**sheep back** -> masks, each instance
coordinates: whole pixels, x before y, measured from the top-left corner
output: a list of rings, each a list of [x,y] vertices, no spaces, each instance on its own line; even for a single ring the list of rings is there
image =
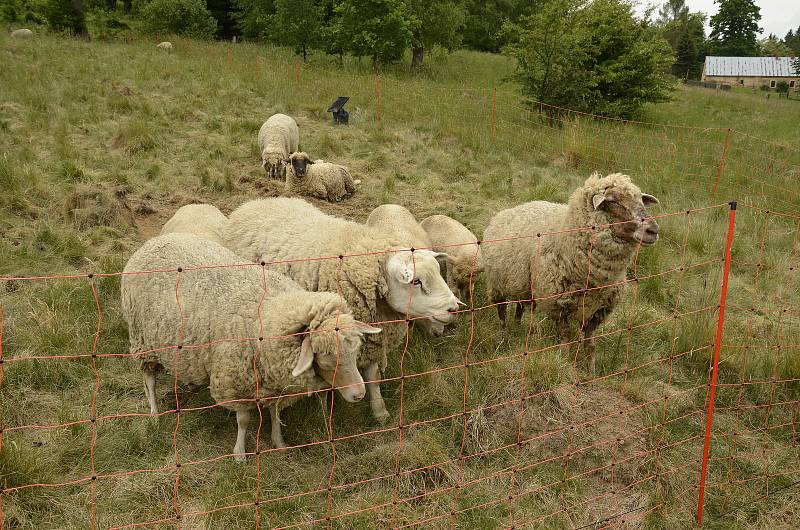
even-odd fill
[[[306,177],[298,177],[291,165],[287,167],[285,191],[318,198],[334,202],[338,202],[351,196],[355,193],[355,185],[348,168],[344,166],[327,162],[315,162],[306,166]]]
[[[170,233],[188,233],[223,245],[222,230],[227,220],[223,213],[213,205],[205,204],[191,204],[179,208],[173,216],[164,225],[160,233],[162,235]]]
[[[392,204],[385,204],[375,208],[367,218],[366,225],[374,227],[394,236],[401,244],[410,247],[422,249],[430,249],[432,245],[430,237],[418,222],[412,213],[406,208],[400,205]]]
[[[271,155],[276,155],[283,159],[287,158],[291,153],[298,150],[299,146],[299,130],[296,121],[291,117],[287,115],[278,113],[273,115],[264,122],[259,130],[258,141],[262,154],[262,159],[266,160],[266,156]]]
[[[461,287],[466,286],[469,282],[470,276],[483,270],[481,246],[477,244],[477,238],[470,230],[456,220],[444,215],[434,215],[420,221],[420,225],[425,231],[429,237],[434,251],[447,253],[450,258],[448,265],[448,275],[452,281]]]

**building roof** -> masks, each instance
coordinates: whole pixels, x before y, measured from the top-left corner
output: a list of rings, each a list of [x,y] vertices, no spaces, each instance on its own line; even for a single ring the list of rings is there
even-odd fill
[[[795,58],[789,57],[729,57],[707,56],[705,62],[705,75],[710,76],[762,77],[794,77],[798,76],[792,64]]]

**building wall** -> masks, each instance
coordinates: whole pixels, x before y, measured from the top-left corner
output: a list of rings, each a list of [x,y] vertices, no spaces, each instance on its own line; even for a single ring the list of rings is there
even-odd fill
[[[794,90],[800,90],[800,77],[744,77],[722,76],[708,76],[704,73],[701,81],[714,83],[718,83],[757,89],[764,85],[769,86],[772,80],[777,83],[781,81],[785,81],[791,85],[791,82],[794,81]]]

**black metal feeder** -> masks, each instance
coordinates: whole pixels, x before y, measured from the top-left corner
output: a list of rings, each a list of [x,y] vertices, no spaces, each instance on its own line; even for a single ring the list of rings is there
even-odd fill
[[[326,112],[333,112],[334,123],[339,124],[348,124],[349,118],[349,113],[343,108],[346,103],[350,97],[340,96],[331,105]]]

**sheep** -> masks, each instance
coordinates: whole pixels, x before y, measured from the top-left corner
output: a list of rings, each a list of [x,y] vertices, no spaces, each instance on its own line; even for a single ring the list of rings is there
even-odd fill
[[[263,123],[258,133],[258,143],[261,151],[262,165],[270,178],[285,178],[285,168],[289,155],[299,149],[299,131],[296,121],[291,117],[284,114],[274,114]]]
[[[171,42],[165,41],[164,42],[160,42],[156,47],[163,50],[170,51],[173,49],[173,45]]]
[[[444,215],[434,215],[421,220],[420,225],[431,239],[433,251],[447,253],[446,266],[446,276],[448,284],[459,296],[462,300],[469,295],[469,288],[475,276],[483,270],[481,250],[476,237],[470,230],[456,220]]]
[[[227,220],[224,214],[215,206],[207,204],[190,204],[179,208],[173,216],[163,225],[160,235],[171,233],[186,233],[195,235],[222,245],[222,229]]]
[[[25,28],[15,30],[11,33],[11,37],[16,38],[25,38],[33,36],[33,32],[29,29]]]
[[[642,193],[631,181],[629,176],[617,173],[604,176],[594,173],[572,193],[567,205],[536,200],[498,213],[491,219],[484,233],[483,260],[487,278],[487,296],[497,307],[499,319],[505,323],[506,300],[531,300],[531,309],[539,308],[556,322],[562,343],[570,337],[575,321],[579,324],[579,346],[585,346],[589,357],[589,369],[594,372],[594,332],[610,314],[622,296],[628,266],[639,247],[655,244],[658,238],[659,225],[647,215],[646,208],[659,203],[654,196]],[[521,320],[523,305],[518,302],[516,319]],[[491,241],[517,237],[524,238],[501,241]]]
[[[122,312],[129,328],[130,350],[141,358],[146,395],[152,416],[158,414],[156,399],[156,371],[166,369],[181,383],[209,386],[212,398],[220,405],[236,412],[237,438],[233,451],[236,461],[244,461],[246,432],[258,387],[258,398],[288,397],[270,400],[271,436],[275,448],[285,448],[278,412],[302,395],[328,387],[335,387],[347,402],[359,402],[367,391],[355,363],[364,335],[382,331],[355,321],[346,303],[335,293],[309,293],[284,276],[258,267],[223,267],[241,261],[232,252],[216,243],[190,234],[172,233],[150,239],[126,263],[121,282]],[[138,275],[142,271],[158,271]]]
[[[323,199],[333,202],[338,202],[353,195],[355,191],[355,184],[359,182],[353,180],[349,171],[345,166],[321,161],[312,161],[305,152],[295,152],[290,155],[287,166],[285,190],[288,194],[292,192]]]
[[[394,204],[384,204],[373,209],[366,221],[366,225],[375,227],[381,229],[397,236],[401,241],[404,244],[414,248],[425,249],[431,249],[432,245],[430,237],[417,221],[411,212],[403,206]]]
[[[435,253],[429,250],[403,251],[395,239],[375,228],[327,215],[305,201],[297,198],[270,198],[247,202],[232,212],[223,233],[226,246],[245,259],[255,261],[276,262],[273,267],[297,281],[303,288],[313,291],[331,291],[341,293],[352,309],[355,317],[364,322],[389,322],[380,337],[368,337],[358,363],[367,384],[372,413],[376,420],[384,422],[390,417],[380,393],[379,378],[387,363],[387,351],[398,347],[404,339],[407,319],[426,319],[439,334],[453,320],[459,301],[448,288],[440,273]]]

